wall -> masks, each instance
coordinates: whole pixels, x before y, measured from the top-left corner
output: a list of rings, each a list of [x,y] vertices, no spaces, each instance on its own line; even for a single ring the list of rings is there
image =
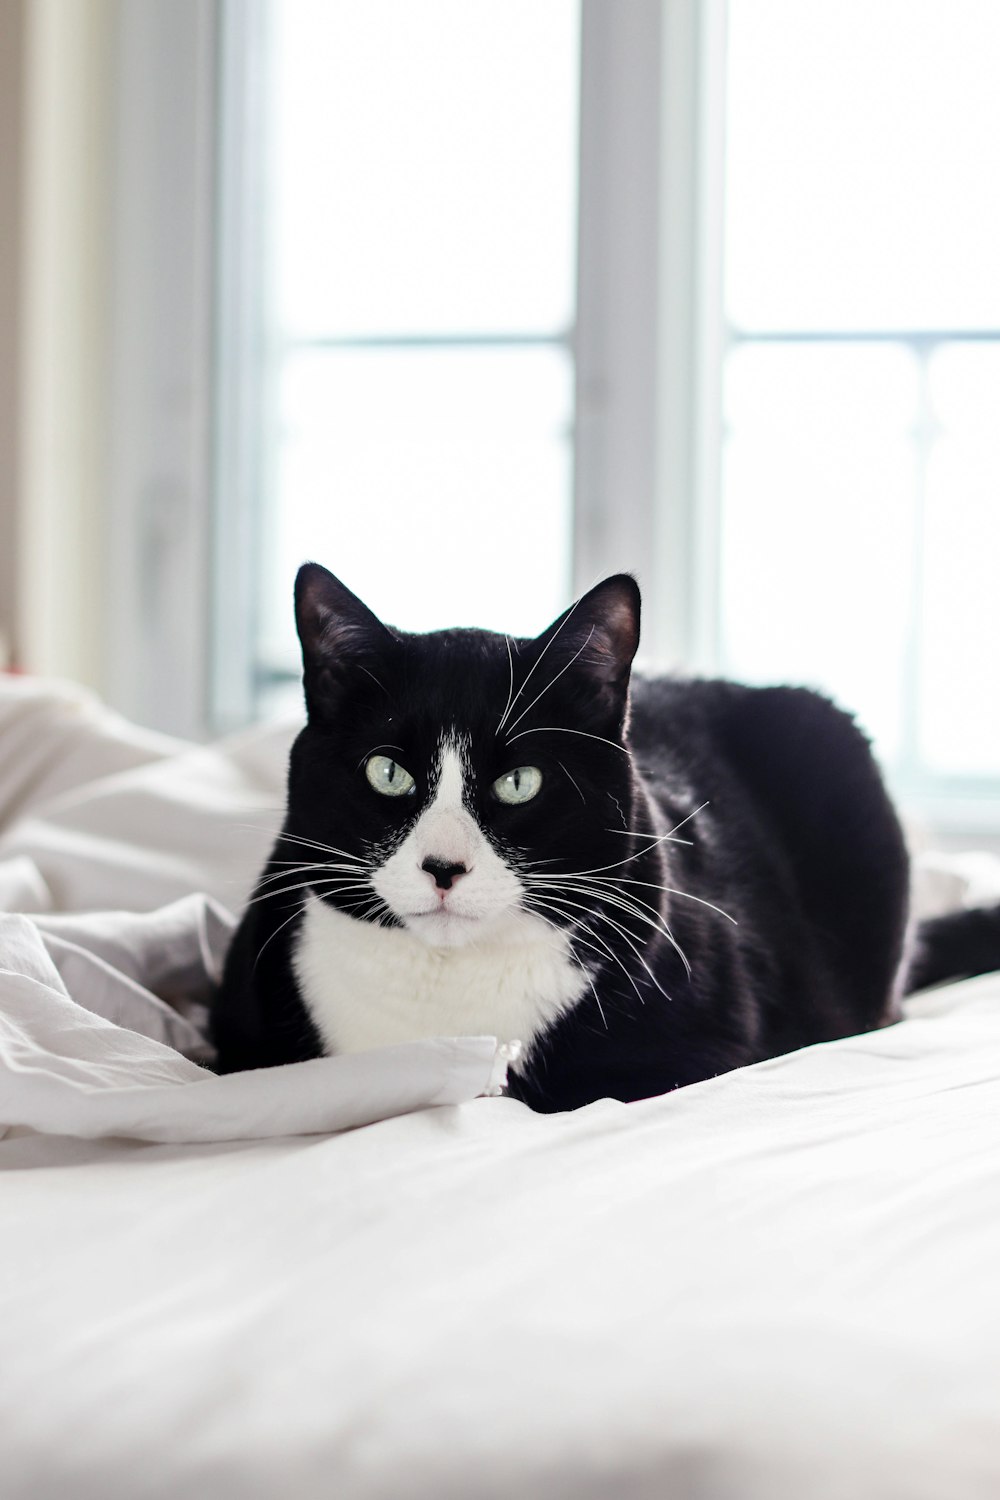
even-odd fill
[[[17,557],[18,541],[15,499],[20,482],[21,472],[19,379],[22,287],[21,218],[17,210],[23,195],[22,169],[23,147],[23,66],[26,0],[0,0],[0,668],[7,664],[14,649],[17,606]]]
[[[0,256],[0,461],[4,501],[0,523],[0,615],[19,665],[34,672],[71,677],[102,690],[107,425],[109,178],[109,105],[113,72],[113,0],[0,0],[2,33],[0,93],[4,158],[0,173],[4,228]]]

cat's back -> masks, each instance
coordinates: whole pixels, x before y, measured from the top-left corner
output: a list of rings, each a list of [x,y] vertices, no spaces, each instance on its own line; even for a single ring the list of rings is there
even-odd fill
[[[695,846],[685,857],[705,894],[712,886],[774,932],[794,905],[822,963],[856,1003],[848,1030],[880,1024],[902,955],[908,915],[908,859],[903,832],[867,740],[850,715],[813,690],[796,687],[750,687],[725,681],[659,677],[634,679],[629,740],[644,787],[671,827],[696,808],[702,808],[689,825]]]
[[[896,821],[868,740],[851,717],[823,695],[808,688],[788,686],[753,687],[724,680],[661,676],[633,678],[629,737],[634,756],[645,778],[690,781],[703,800],[714,789],[738,794],[745,806],[748,798],[770,812],[781,814],[800,802],[809,802],[822,819],[831,799],[860,798],[865,811],[887,810],[894,826]]]

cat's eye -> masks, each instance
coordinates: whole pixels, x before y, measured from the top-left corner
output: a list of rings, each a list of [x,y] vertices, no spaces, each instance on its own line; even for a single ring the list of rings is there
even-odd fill
[[[542,773],[537,767],[524,766],[504,774],[495,781],[492,789],[498,800],[509,805],[524,804],[536,796],[542,784]]]
[[[365,766],[366,777],[371,786],[382,795],[393,797],[405,795],[414,789],[415,783],[413,776],[397,762],[388,757],[376,754],[369,757]]]

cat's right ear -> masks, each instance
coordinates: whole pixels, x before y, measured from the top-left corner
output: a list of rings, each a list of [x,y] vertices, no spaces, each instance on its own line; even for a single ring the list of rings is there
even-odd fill
[[[372,678],[370,663],[382,658],[395,642],[391,633],[363,602],[329,571],[317,563],[307,562],[299,569],[295,584],[295,615],[303,659],[303,682],[309,721],[324,721],[334,715],[348,687],[366,672]]]

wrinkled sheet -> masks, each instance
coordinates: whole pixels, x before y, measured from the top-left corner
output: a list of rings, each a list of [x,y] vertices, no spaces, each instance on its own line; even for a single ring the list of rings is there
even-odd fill
[[[57,968],[36,925],[24,917],[2,917],[0,929],[0,1129],[14,1127],[83,1138],[122,1136],[152,1141],[199,1142],[327,1132],[350,1128],[409,1110],[500,1092],[510,1051],[491,1038],[441,1039],[221,1078],[188,1060],[177,1048],[201,1049],[200,1031],[92,953],[60,938],[56,942]],[[122,1009],[160,1004],[164,1043],[117,1023]],[[75,1003],[61,979],[68,973],[76,993],[109,999],[119,1015],[113,1019]],[[118,944],[122,941],[113,916],[103,918]],[[207,904],[197,914],[207,929],[213,911]]]
[[[426,1057],[426,1107],[338,1130],[336,1059],[215,1081],[198,1066],[199,1007],[278,814],[287,729],[197,750],[145,736],[67,691],[19,683],[11,697],[0,682],[0,876],[22,900],[0,924],[2,1048],[13,1062],[0,1084],[20,1091],[21,1123],[0,1139],[0,1495],[6,1500],[507,1500],[997,1500],[1000,1485],[1000,977],[977,979],[911,1000],[903,1024],[760,1064],[640,1105],[603,1101],[567,1116],[536,1116],[509,1098],[470,1097],[497,1064],[481,1041],[463,1102],[446,1103],[456,1058]],[[264,1078],[275,1094],[235,1098]],[[312,1113],[319,1076],[328,1119]]]
[[[218,979],[235,922],[280,818],[290,727],[251,732],[210,748],[191,747],[135,728],[69,686],[0,677],[0,993],[0,1130],[23,1129],[87,1138],[110,1135],[161,1141],[227,1140],[350,1128],[397,1113],[500,1091],[509,1054],[491,1038],[447,1039],[217,1079],[197,1063],[211,1060],[205,1032],[206,1003]]]

